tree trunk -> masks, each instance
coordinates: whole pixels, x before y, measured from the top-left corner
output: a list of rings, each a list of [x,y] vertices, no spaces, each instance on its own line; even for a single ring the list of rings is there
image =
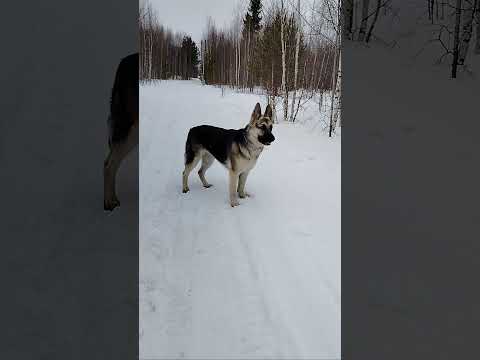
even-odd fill
[[[283,110],[284,114],[283,118],[286,122],[288,118],[288,95],[286,85],[286,44],[284,31],[285,25],[284,26],[285,20],[285,15],[284,4],[283,0],[282,0],[281,5],[281,40],[282,62],[282,92],[284,97],[283,100]]]
[[[377,0],[377,5],[373,20],[372,21],[372,22],[367,35],[366,40],[367,44],[370,40],[371,36],[373,32],[374,27],[378,18],[381,6],[381,0]]]
[[[338,126],[340,126],[340,122],[341,120],[340,116],[341,106],[341,83],[342,79],[341,60],[342,56],[341,55],[341,51],[339,51],[338,60],[338,64],[336,90],[335,95],[336,93],[336,98],[337,106],[335,110],[334,119],[334,128],[338,127],[337,126],[337,120],[338,122]]]
[[[237,43],[238,61],[237,78],[237,87],[240,88],[240,78],[241,60],[241,40],[240,35],[237,40],[238,44]]]
[[[307,65],[307,59],[305,56],[303,75],[304,73],[303,80],[302,90],[298,98],[298,100],[292,122],[295,122],[297,116],[300,108],[301,102],[302,99],[305,93],[306,89],[308,85],[306,84],[307,82],[307,73],[306,69]],[[294,110],[292,105],[292,107],[292,113]],[[316,53],[315,56],[316,58]]]
[[[291,107],[290,121],[293,122],[295,121],[294,115],[294,111],[297,92],[297,88],[298,68],[299,53],[300,41],[301,30],[300,21],[300,0],[298,0],[297,9],[297,26],[296,43],[295,54],[294,83],[293,96],[292,100]]]
[[[234,51],[235,59],[235,86],[238,86],[238,52],[238,48],[237,44],[238,42],[236,38],[234,38],[234,47],[235,53]]]
[[[332,86],[331,99],[330,116],[329,137],[331,137],[334,129],[335,124],[334,121],[334,106],[336,95],[337,85],[338,69],[340,49],[339,48],[338,34],[337,33],[336,47],[335,49],[334,62],[332,78]]]
[[[353,39],[352,38],[353,16],[354,10],[353,12],[354,1],[352,0],[344,0],[343,3],[343,13],[344,17],[343,24],[343,35],[344,39],[349,40]]]
[[[462,30],[461,43],[460,41],[458,55],[459,56],[458,61],[459,65],[463,65],[465,61],[468,51],[470,41],[472,36],[473,22],[477,5],[478,0],[470,0],[468,7],[465,8],[463,13]]]
[[[457,72],[458,59],[459,51],[459,32],[461,17],[461,12],[462,0],[457,0],[456,3],[456,18],[455,22],[454,39],[453,60],[452,65],[452,72],[451,74],[452,78],[456,78]]]
[[[250,28],[248,28],[248,35],[247,48],[247,52],[246,71],[246,87],[249,87],[249,81],[250,55],[250,39],[251,35],[250,32]]]
[[[202,76],[201,74],[202,84],[205,84],[205,77],[204,64],[205,60],[204,55],[204,40],[201,40],[201,47],[200,51],[201,55],[201,63],[202,67],[201,70]]]
[[[152,64],[153,58],[152,54],[153,46],[153,32],[151,28],[149,30],[150,34],[149,39],[149,73],[148,77],[150,81],[152,78]]]
[[[314,85],[314,79],[316,66],[318,54],[318,51],[315,51],[315,54],[312,68],[310,82],[309,80],[308,88],[309,88],[313,91],[315,90]]]
[[[143,56],[142,63],[142,79],[145,79],[146,77],[146,57],[147,53],[146,44],[146,33],[144,28],[143,31],[142,37],[143,41],[143,45],[142,58]]]
[[[240,68],[241,64],[240,59],[240,38],[239,36],[236,40],[236,47],[237,51],[236,56],[237,65],[236,74],[236,85],[238,89],[240,86]]]
[[[323,82],[321,83],[322,78],[323,80],[324,67],[326,55],[326,51],[324,51],[323,54],[321,65],[320,69],[318,82],[317,87],[322,87]],[[328,54],[327,60],[326,58],[327,62],[328,63],[330,55],[330,51]],[[322,88],[322,92],[323,92],[323,88]]]
[[[352,41],[354,39],[354,35],[358,26],[358,4],[359,6],[358,2],[352,0],[353,4],[353,11],[352,28],[352,32],[351,37]]]
[[[244,65],[242,83],[242,88],[246,88],[247,69],[248,58],[247,47],[247,41],[248,40],[244,39],[245,47],[244,61]]]
[[[367,26],[368,20],[369,0],[363,0],[362,5],[362,17],[358,38],[359,41],[364,41],[366,33]]]
[[[476,35],[475,50],[475,54],[480,54],[480,1],[477,1],[476,16],[476,21],[477,25],[476,30]]]

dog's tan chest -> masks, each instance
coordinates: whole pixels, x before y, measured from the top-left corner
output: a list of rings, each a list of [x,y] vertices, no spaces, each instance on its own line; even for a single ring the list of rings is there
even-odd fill
[[[244,148],[239,148],[236,156],[232,157],[232,169],[236,172],[240,173],[251,170],[255,166],[258,159],[263,149],[262,148],[258,149],[253,149],[255,150]]]

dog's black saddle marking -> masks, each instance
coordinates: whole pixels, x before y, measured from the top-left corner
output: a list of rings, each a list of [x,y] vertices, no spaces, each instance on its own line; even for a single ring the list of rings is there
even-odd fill
[[[208,125],[202,125],[191,128],[188,134],[186,150],[186,163],[192,162],[195,155],[196,147],[201,146],[213,155],[217,160],[223,164],[225,164],[230,154],[232,144],[235,143],[242,145],[246,144],[246,129],[225,129]]]

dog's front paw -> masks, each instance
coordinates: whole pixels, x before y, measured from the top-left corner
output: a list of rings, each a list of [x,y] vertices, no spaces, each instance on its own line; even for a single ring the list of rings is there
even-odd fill
[[[112,211],[115,207],[120,206],[120,204],[119,200],[115,197],[112,198],[104,200],[104,210],[108,211]]]
[[[237,201],[239,200],[232,200],[230,201],[231,207],[234,207],[239,205],[241,204]]]
[[[248,197],[253,197],[253,195],[247,192],[239,192],[238,194],[240,198],[243,198],[241,199]]]
[[[189,192],[189,188],[187,187],[186,187],[182,189],[182,192],[185,193]]]
[[[207,184],[203,185],[205,188],[208,188],[212,187],[212,184]]]

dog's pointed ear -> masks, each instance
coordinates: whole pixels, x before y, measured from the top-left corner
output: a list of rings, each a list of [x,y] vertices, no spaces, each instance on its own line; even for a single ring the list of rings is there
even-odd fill
[[[251,116],[250,124],[251,123],[253,123],[261,117],[261,108],[259,103],[258,102],[255,106],[255,107]]]
[[[272,109],[270,105],[271,104],[268,104],[265,110],[265,112],[264,117],[268,117],[268,118],[272,119]]]

